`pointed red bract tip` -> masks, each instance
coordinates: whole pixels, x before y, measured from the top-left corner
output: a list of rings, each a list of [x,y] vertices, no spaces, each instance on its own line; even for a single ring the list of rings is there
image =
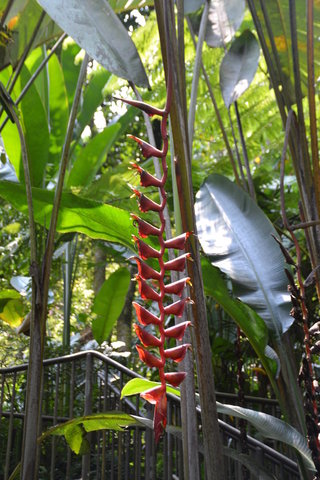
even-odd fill
[[[192,285],[191,284],[190,277],[188,277],[183,279],[182,279],[172,283],[165,285],[165,293],[168,294],[174,294],[180,296],[182,295],[184,288],[185,290],[186,284]]]
[[[132,237],[136,244],[138,248],[139,255],[143,260],[147,260],[149,258],[159,258],[161,255],[161,253],[155,249],[144,242],[134,235]]]
[[[124,103],[129,104],[129,105],[137,108],[146,113],[151,117],[154,115],[164,116],[165,113],[164,110],[154,107],[144,102],[128,99],[121,98],[114,96],[113,95],[113,99],[122,101]]]
[[[135,276],[136,280],[138,281],[139,291],[141,298],[145,300],[149,300],[160,301],[161,297],[152,287],[150,287],[148,283],[138,275]]]
[[[190,321],[186,321],[176,325],[172,327],[170,327],[164,330],[164,333],[167,338],[174,338],[177,340],[182,340],[183,337],[186,329],[191,323]]]
[[[158,443],[160,439],[163,435],[166,427],[167,421],[167,399],[165,391],[163,394],[155,405],[154,418],[154,426],[155,442]]]
[[[137,316],[139,322],[144,326],[151,325],[149,324],[160,325],[162,320],[150,312],[145,308],[138,303],[137,302],[133,302],[132,304],[135,309]]]
[[[145,221],[135,214],[130,213],[130,215],[133,220],[133,224],[138,227],[139,234],[141,238],[146,238],[150,235],[157,236],[161,235],[161,231],[160,229]]]
[[[176,347],[170,349],[164,350],[164,356],[176,362],[176,363],[180,363],[184,358],[188,349],[191,348],[191,344],[183,344],[185,345],[180,345]]]
[[[140,148],[142,155],[147,159],[153,156],[158,158],[162,158],[164,154],[163,153],[163,152],[150,144],[139,138],[134,136],[135,135],[128,135],[128,137],[132,139],[136,142],[137,142]]]
[[[134,323],[133,326],[135,330],[135,332],[142,344],[147,347],[160,347],[162,344],[161,340],[150,333],[143,329],[137,324]]]
[[[148,279],[160,280],[161,276],[160,272],[157,271],[144,262],[138,257],[132,257],[136,262],[138,267],[138,271],[141,278]]]
[[[169,305],[164,308],[164,312],[167,316],[171,314],[180,317],[183,315],[184,308],[186,303],[191,303],[192,305],[193,301],[188,297],[173,303]]]
[[[166,382],[167,382],[174,387],[178,387],[182,382],[185,378],[187,374],[186,372],[172,372],[168,373],[165,373],[164,377],[165,377]]]
[[[165,247],[168,248],[172,248],[182,250],[186,247],[185,246],[187,240],[190,235],[189,231],[178,236],[171,239],[165,241]]]
[[[163,385],[159,385],[159,386],[154,387],[141,393],[140,396],[151,404],[155,405],[156,403],[160,401],[161,397],[166,393],[166,389]]]
[[[156,187],[160,187],[163,186],[163,181],[157,178],[151,174],[149,173],[137,164],[135,163],[131,163],[132,168],[136,169],[140,175],[140,185],[144,187],[152,186]]]
[[[140,358],[147,366],[151,368],[153,367],[158,368],[162,368],[164,365],[164,361],[149,352],[149,351],[138,345],[136,345],[136,348],[138,352]]]
[[[190,253],[186,253],[174,259],[164,263],[164,267],[166,271],[178,271],[183,272],[185,268],[186,260],[189,259],[191,260],[191,255]]]

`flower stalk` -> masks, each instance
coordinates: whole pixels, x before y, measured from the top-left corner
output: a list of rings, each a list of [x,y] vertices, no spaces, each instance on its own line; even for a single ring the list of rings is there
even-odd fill
[[[138,256],[133,257],[138,267],[138,273],[135,278],[138,283],[140,296],[143,301],[157,303],[158,316],[137,302],[133,302],[138,321],[134,326],[135,331],[142,345],[137,345],[138,356],[150,368],[157,368],[161,385],[141,393],[141,397],[155,406],[154,413],[154,429],[156,443],[160,439],[164,432],[167,422],[167,404],[166,389],[167,383],[177,388],[186,376],[186,372],[166,372],[167,361],[172,361],[178,363],[182,361],[191,345],[185,344],[168,349],[166,343],[172,339],[181,340],[190,322],[184,322],[176,326],[165,328],[167,316],[175,315],[181,318],[186,304],[191,302],[190,298],[183,298],[173,303],[168,303],[171,295],[182,296],[187,284],[191,285],[189,277],[170,283],[170,271],[183,271],[190,254],[185,253],[170,261],[165,261],[167,249],[184,250],[190,233],[188,232],[171,239],[165,240],[165,224],[164,211],[167,201],[165,185],[167,180],[168,170],[166,157],[168,150],[168,138],[167,125],[172,93],[172,86],[169,78],[166,105],[163,110],[151,106],[140,101],[122,100],[126,103],[138,108],[150,116],[157,115],[161,117],[161,133],[163,145],[161,150],[136,137],[129,135],[138,145],[144,158],[156,157],[160,159],[163,177],[159,179],[144,169],[137,163],[131,163],[131,167],[140,175],[140,186],[144,188],[155,187],[159,189],[160,203],[156,202],[136,188],[132,188],[133,194],[137,199],[140,211],[144,213],[152,211],[158,215],[159,222],[157,226],[146,221],[135,214],[130,214],[139,234],[132,236],[138,251]],[[155,238],[159,247],[154,248],[143,241],[149,237]],[[147,263],[150,258],[158,261],[158,269],[154,268]],[[156,334],[149,333],[144,327],[152,325]]]

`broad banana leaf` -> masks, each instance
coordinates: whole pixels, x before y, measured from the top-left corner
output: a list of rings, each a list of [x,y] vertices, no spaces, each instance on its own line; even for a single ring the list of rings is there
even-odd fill
[[[269,220],[262,211],[242,189],[223,176],[215,174],[208,177],[198,192],[195,207],[198,236],[203,249],[212,263],[229,276],[232,280],[235,295],[252,308],[264,319],[269,330],[274,336],[276,340],[280,339],[281,334],[287,331],[293,322],[290,312],[290,298],[287,292],[287,279],[284,272],[284,261],[280,250],[272,235],[276,235],[276,231]]]
[[[136,48],[127,31],[111,7],[107,0],[84,0],[80,2],[76,0],[38,0],[39,3],[57,24],[77,42],[89,55],[100,63],[108,71],[116,75],[131,81],[139,86],[148,87],[149,85],[147,77]]]

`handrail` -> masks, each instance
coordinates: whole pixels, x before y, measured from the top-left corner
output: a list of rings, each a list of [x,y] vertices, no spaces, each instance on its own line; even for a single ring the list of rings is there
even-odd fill
[[[61,356],[43,360],[43,365],[51,365],[59,363],[63,364],[84,357],[88,354],[90,354],[116,368],[129,376],[137,378],[144,378],[143,376],[133,371],[99,351],[93,350],[84,350],[82,351],[62,356]],[[254,403],[260,403],[274,405],[279,405],[277,400],[268,398],[245,395],[244,399],[249,402]],[[0,368],[0,373],[7,374],[24,371],[28,369],[28,363],[19,365]],[[221,397],[233,399],[237,399],[237,394],[233,394],[233,393],[216,391],[216,396]]]
[[[133,371],[104,354],[94,350],[86,350],[79,352],[54,358],[46,359],[43,362],[44,366],[64,364],[77,361],[81,359],[88,358],[88,355],[101,361],[117,370],[119,372],[131,378],[144,378],[143,376]],[[259,450],[276,464],[285,465],[291,471],[298,472],[297,464],[292,460],[270,447],[248,435],[247,438],[248,446],[255,451]],[[227,437],[239,440],[240,436],[240,431],[236,428],[228,424],[222,420],[218,419],[220,429]],[[28,363],[15,366],[0,368],[0,375],[14,374],[28,370]],[[257,402],[262,404],[277,405],[276,400],[249,396],[245,396],[248,402]],[[17,412],[13,413],[1,411],[1,415],[4,417],[12,416],[18,418],[23,418],[25,414]],[[235,399],[238,397],[234,394],[217,392],[217,397],[224,397],[224,399]],[[177,404],[180,402],[180,398],[175,395],[169,393],[168,397]],[[119,386],[111,385],[110,386],[117,396],[120,397],[120,393]],[[61,422],[66,420],[66,417],[56,416],[55,421]],[[130,409],[135,408],[134,404],[131,405],[131,400],[125,398],[125,403],[130,403]],[[49,415],[44,415],[49,421],[54,419]],[[197,407],[197,412],[200,416],[200,407]]]

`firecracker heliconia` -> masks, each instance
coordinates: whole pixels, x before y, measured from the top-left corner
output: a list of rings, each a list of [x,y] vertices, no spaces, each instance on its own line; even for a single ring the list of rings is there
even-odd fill
[[[171,362],[178,363],[182,361],[191,345],[187,343],[168,348],[168,343],[174,339],[181,342],[190,321],[184,321],[166,329],[166,320],[171,316],[182,317],[186,304],[193,303],[191,299],[183,294],[187,285],[191,285],[189,276],[173,282],[170,279],[170,272],[184,272],[187,260],[191,258],[190,253],[184,253],[190,232],[187,232],[170,239],[165,239],[165,224],[164,211],[167,202],[166,185],[168,171],[167,164],[168,140],[167,125],[171,99],[171,87],[169,82],[166,105],[164,109],[156,108],[143,102],[126,99],[120,99],[126,103],[141,110],[150,116],[156,115],[161,117],[161,134],[163,145],[161,150],[130,134],[131,139],[137,143],[144,158],[156,157],[161,161],[162,179],[158,178],[140,166],[138,162],[132,162],[131,167],[140,177],[140,185],[142,189],[132,188],[133,194],[137,199],[140,213],[154,212],[159,219],[156,226],[135,214],[131,214],[133,222],[137,229],[137,234],[132,237],[139,255],[132,257],[137,262],[138,272],[135,278],[138,284],[139,293],[141,300],[133,302],[138,322],[134,324],[134,330],[141,344],[136,346],[140,360],[150,368],[158,369],[159,385],[140,394],[142,398],[154,406],[154,430],[156,443],[160,439],[164,432],[167,422],[167,403],[166,388],[168,384],[174,387],[179,387],[187,373],[179,371],[167,371]],[[147,188],[159,190],[159,202],[155,201],[148,196]],[[179,252],[175,258],[167,260],[168,249],[173,249]],[[145,242],[150,236],[153,240],[152,246]],[[173,302],[172,295],[180,299]],[[156,308],[149,309],[154,302]],[[158,266],[154,267],[156,261]]]

